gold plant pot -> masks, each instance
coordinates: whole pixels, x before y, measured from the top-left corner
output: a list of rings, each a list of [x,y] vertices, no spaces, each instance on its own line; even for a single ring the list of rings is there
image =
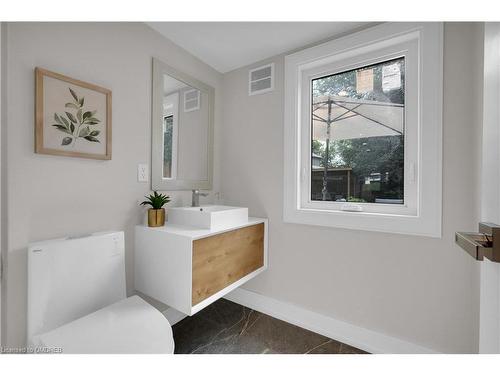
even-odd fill
[[[150,208],[152,209],[148,209],[148,226],[151,227],[157,227],[164,226],[165,222],[165,210],[164,208],[158,209],[154,209]]]

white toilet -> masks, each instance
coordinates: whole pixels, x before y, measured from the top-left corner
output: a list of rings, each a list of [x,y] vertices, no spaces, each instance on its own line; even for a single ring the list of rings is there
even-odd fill
[[[28,247],[28,295],[27,334],[28,346],[35,352],[91,353],[174,353],[174,344],[171,326],[166,318],[157,310],[138,296],[126,297],[124,245],[124,232],[104,232],[80,238],[54,240],[34,243]]]

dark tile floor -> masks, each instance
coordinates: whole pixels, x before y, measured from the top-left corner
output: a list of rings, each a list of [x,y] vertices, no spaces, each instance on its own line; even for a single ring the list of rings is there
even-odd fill
[[[224,299],[220,299],[196,314],[184,319],[173,326],[176,354],[256,354],[260,353],[295,354],[364,354],[364,351],[301,328]]]

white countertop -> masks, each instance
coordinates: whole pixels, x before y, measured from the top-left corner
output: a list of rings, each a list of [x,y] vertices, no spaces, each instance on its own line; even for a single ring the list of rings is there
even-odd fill
[[[163,232],[192,238],[193,240],[211,236],[215,234],[222,233],[245,227],[261,223],[265,223],[268,219],[262,218],[249,217],[247,223],[227,227],[210,229],[200,228],[196,227],[179,225],[173,224],[166,222],[165,226],[161,227],[149,227],[146,225],[137,225],[137,227],[144,230],[159,231]]]

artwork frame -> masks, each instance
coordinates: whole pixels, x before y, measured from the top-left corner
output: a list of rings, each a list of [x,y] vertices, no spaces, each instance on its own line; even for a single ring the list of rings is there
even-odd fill
[[[103,160],[111,160],[112,150],[112,94],[111,90],[38,67],[35,67],[35,153],[62,156]],[[99,110],[91,110],[85,103],[86,98],[98,104]],[[57,105],[52,104],[57,96]],[[63,91],[63,83],[67,89]],[[51,109],[47,108],[51,102]],[[83,91],[86,95],[80,95]]]

